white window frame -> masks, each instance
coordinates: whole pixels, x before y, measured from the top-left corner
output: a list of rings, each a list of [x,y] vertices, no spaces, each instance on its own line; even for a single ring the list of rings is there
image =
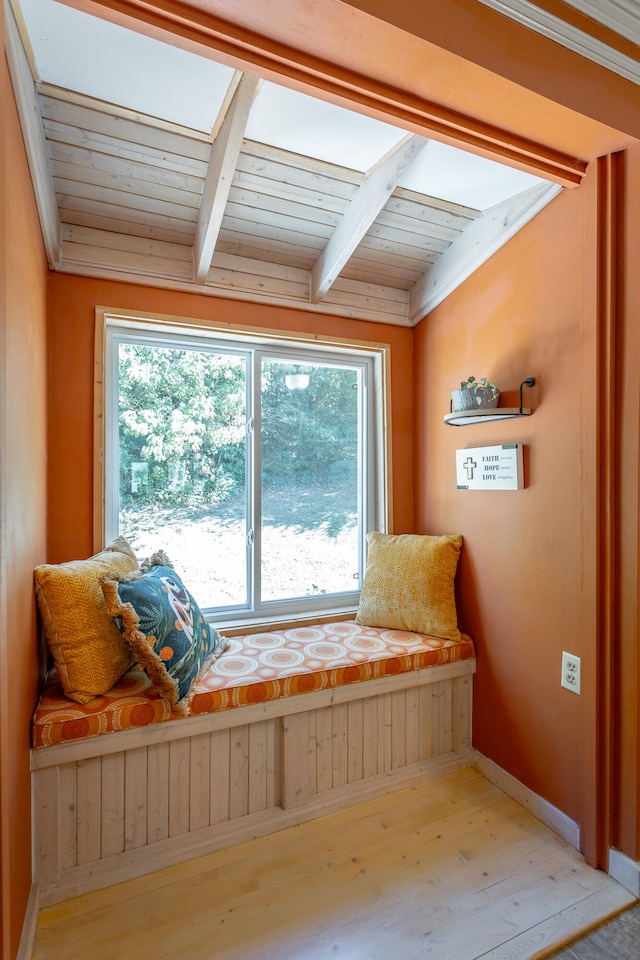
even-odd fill
[[[389,530],[388,461],[389,433],[388,425],[389,409],[387,385],[390,349],[389,345],[287,333],[279,331],[233,328],[227,324],[98,307],[96,312],[95,399],[94,542],[97,551],[117,533],[118,492],[117,435],[108,425],[117,423],[117,372],[113,345],[118,336],[139,340],[157,339],[159,346],[169,341],[194,347],[212,345],[231,352],[248,354],[248,374],[252,357],[274,357],[304,361],[335,363],[343,359],[347,365],[355,365],[363,369],[364,389],[361,393],[363,409],[358,414],[366,420],[368,429],[362,437],[365,459],[360,468],[368,480],[359,547],[359,568],[363,574],[366,558],[366,533],[370,530]],[[361,583],[351,592],[335,595],[306,597],[293,600],[256,602],[251,587],[260,584],[259,541],[255,552],[248,541],[247,548],[248,605],[204,612],[208,616],[226,625],[272,622],[350,612],[357,608]],[[260,464],[254,460],[255,448],[251,443],[247,467],[257,479],[257,497],[247,504],[247,518],[254,532],[254,540],[261,536],[255,513],[259,495]],[[254,377],[255,395],[247,397],[247,419],[259,412],[259,378]],[[363,488],[359,483],[359,497]]]

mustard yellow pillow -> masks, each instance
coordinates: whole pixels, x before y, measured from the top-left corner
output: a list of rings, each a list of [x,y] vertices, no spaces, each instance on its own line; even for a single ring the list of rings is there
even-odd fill
[[[126,540],[120,537],[98,554],[86,560],[78,560],[57,564],[44,564],[35,568],[36,594],[46,636],[65,695],[79,703],[85,703],[110,689],[134,661],[131,649],[108,614],[99,578],[129,574],[138,569],[138,560]]]
[[[409,534],[395,535],[372,532],[367,535],[368,553],[367,564],[356,622],[365,625],[416,632],[450,640],[459,640],[454,589],[454,582],[462,541],[461,535],[427,536]]]

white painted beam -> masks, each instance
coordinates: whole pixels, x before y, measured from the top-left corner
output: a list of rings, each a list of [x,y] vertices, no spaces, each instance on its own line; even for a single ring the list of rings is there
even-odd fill
[[[409,315],[413,326],[432,310],[487,260],[555,197],[562,189],[561,185],[544,183],[536,186],[489,209],[479,218],[471,223],[442,255],[416,283],[410,292],[409,305]]]
[[[317,304],[326,294],[388,200],[404,174],[428,142],[425,138],[415,135],[403,140],[387,155],[359,187],[345,214],[328,241],[311,274],[311,301]]]
[[[251,107],[262,81],[255,76],[243,74],[212,147],[194,241],[194,275],[197,283],[204,283],[208,275],[243,140],[244,132]]]
[[[58,264],[60,257],[60,223],[54,184],[51,172],[42,118],[34,81],[11,6],[4,0],[5,29],[5,48],[35,196],[48,263],[52,269]]]

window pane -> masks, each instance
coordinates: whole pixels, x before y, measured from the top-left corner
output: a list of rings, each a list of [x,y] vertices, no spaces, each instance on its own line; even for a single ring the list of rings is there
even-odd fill
[[[262,362],[261,412],[262,467],[261,472],[262,508],[262,530],[261,589],[263,601],[269,601],[358,590],[359,531],[358,462],[359,425],[358,421],[360,373],[353,368],[267,359]]]
[[[201,607],[244,605],[246,601],[246,364],[243,356],[193,349],[181,349],[122,341],[118,343],[119,467],[119,531],[129,540],[139,556],[146,556],[158,549],[164,549]]]

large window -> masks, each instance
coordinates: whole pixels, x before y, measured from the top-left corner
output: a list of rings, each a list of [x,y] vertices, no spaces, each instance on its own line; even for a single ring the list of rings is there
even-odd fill
[[[382,456],[382,350],[246,336],[234,338],[219,331],[184,332],[174,325],[134,322],[107,315],[104,360],[104,538],[125,535],[140,557],[164,549],[203,608],[220,620],[274,617],[355,606],[362,580],[367,531],[385,526]]]

